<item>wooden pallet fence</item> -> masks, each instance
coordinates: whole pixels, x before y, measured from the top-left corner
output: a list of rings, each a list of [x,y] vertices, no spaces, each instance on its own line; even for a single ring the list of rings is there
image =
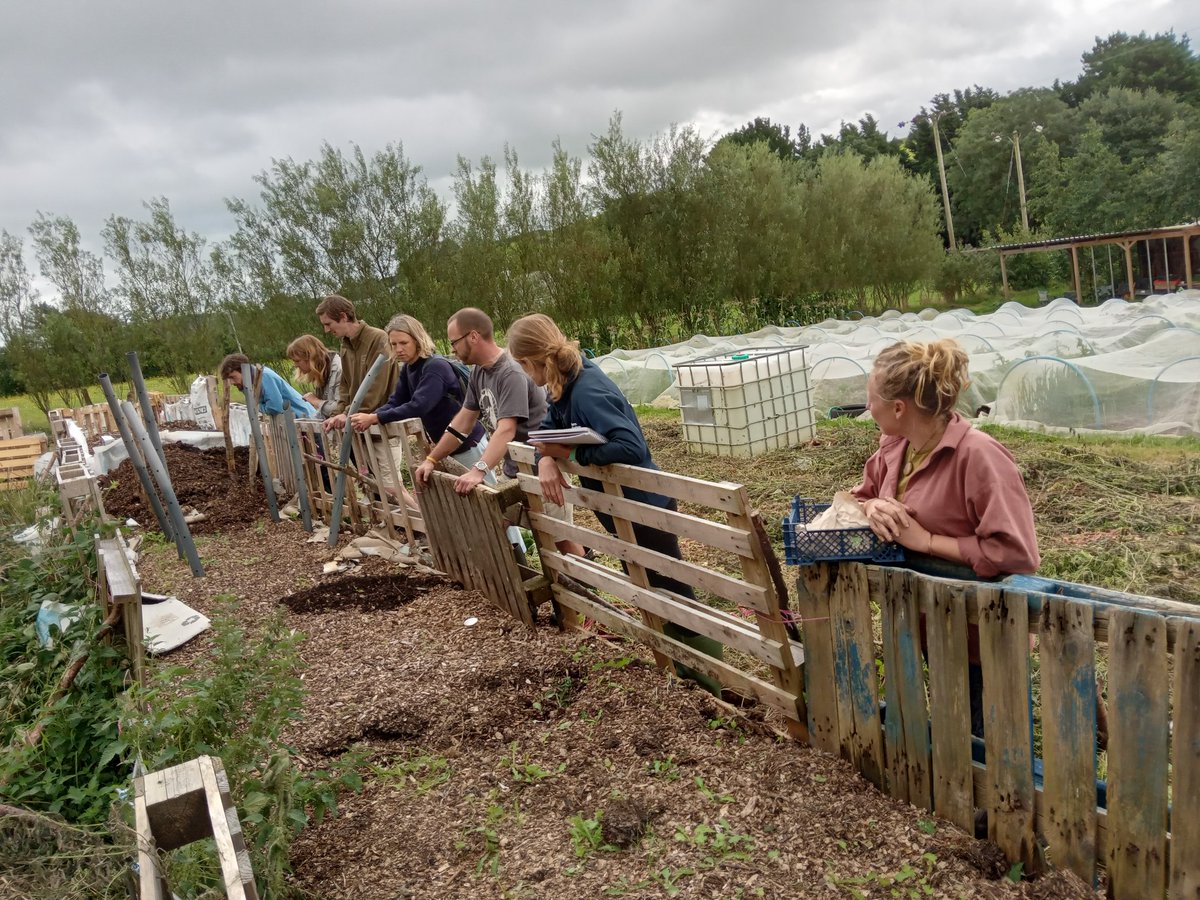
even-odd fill
[[[24,436],[24,432],[22,427],[19,408],[15,407],[0,408],[0,440],[7,440]]]
[[[138,897],[142,900],[164,900],[173,896],[159,865],[159,852],[167,852],[206,838],[212,839],[221,871],[225,896],[231,900],[256,900],[258,893],[237,810],[231,799],[229,783],[221,759],[209,756],[201,756],[185,763],[135,777],[133,794],[138,858]]]
[[[764,547],[756,532],[745,487],[737,484],[708,482],[665,472],[623,465],[589,467],[564,462],[564,471],[600,480],[603,492],[574,487],[564,490],[565,498],[580,510],[605,513],[614,517],[616,536],[554,519],[542,513],[542,490],[534,469],[534,449],[514,442],[509,450],[521,469],[519,481],[527,499],[544,571],[561,579],[551,586],[562,624],[573,628],[585,617],[610,630],[649,645],[661,666],[672,660],[717,680],[728,689],[776,708],[786,716],[793,735],[807,739],[807,715],[802,690],[803,650],[790,640]],[[701,544],[707,558],[721,558],[722,570],[672,558],[637,545],[632,527],[636,523],[677,534],[687,546]],[[662,633],[668,621],[740,650],[768,668],[770,681],[730,661],[718,660]],[[649,585],[647,569],[690,585],[700,593],[737,605],[743,616]],[[704,514],[680,513],[624,498],[625,487],[643,489],[687,502]],[[554,543],[567,538],[623,564],[615,567],[558,552]]]
[[[1195,896],[1200,889],[1200,827],[1191,811],[1200,803],[1200,617],[1186,604],[1066,584],[1056,594],[1008,585],[937,578],[909,571],[847,563],[822,563],[802,568],[798,581],[804,623],[805,673],[814,745],[842,756],[891,794],[972,830],[975,810],[987,810],[989,837],[1030,873],[1046,863],[1072,870],[1090,884],[1104,865],[1113,897],[1162,897]],[[983,754],[973,758],[968,683],[968,628],[977,627],[983,682]],[[1106,784],[1098,783],[1096,660],[1107,657],[1113,728],[1109,739]],[[880,708],[876,663],[882,663],[884,707]],[[1030,688],[1034,660],[1039,672],[1037,695]]]
[[[118,430],[110,408],[105,404],[92,404],[86,406],[51,410],[48,417],[52,420],[57,419],[72,419],[80,428],[89,442],[94,442],[101,436],[105,434],[116,434]],[[65,435],[65,426],[62,431]]]
[[[120,608],[127,651],[135,680],[144,684],[146,655],[143,630],[141,584],[140,576],[129,557],[127,545],[119,529],[113,537],[102,539],[97,534],[94,539],[97,559],[97,586],[98,598],[106,618],[116,606]]]
[[[47,439],[43,433],[33,435],[0,440],[0,491],[18,490],[24,488],[34,477],[36,460],[46,451]]]

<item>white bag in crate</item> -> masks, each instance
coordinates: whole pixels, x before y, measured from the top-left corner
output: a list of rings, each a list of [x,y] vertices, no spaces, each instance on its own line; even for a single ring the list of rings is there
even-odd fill
[[[189,392],[194,419],[201,429],[215,430],[217,426],[209,401],[206,376],[201,375],[197,377],[191,385]]]

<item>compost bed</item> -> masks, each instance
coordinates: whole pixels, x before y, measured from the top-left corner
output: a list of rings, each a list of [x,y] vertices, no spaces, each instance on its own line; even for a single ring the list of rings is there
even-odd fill
[[[998,850],[877,791],[842,762],[777,736],[760,708],[738,712],[655,668],[637,645],[540,626],[531,632],[485,600],[441,578],[368,559],[347,574],[321,575],[331,552],[289,521],[201,537],[208,577],[194,580],[169,547],[151,547],[140,564],[147,590],[169,590],[203,613],[213,610],[221,593],[240,595],[239,618],[250,631],[282,609],[289,626],[303,632],[305,710],[285,736],[302,768],[320,769],[351,748],[362,755],[363,790],[341,796],[338,816],[306,828],[292,848],[295,887],[314,896],[356,898],[545,897],[756,897],[919,896],[1090,897],[1094,894],[1070,874],[1056,873],[1019,885],[1002,877],[1009,870]],[[207,634],[163,660],[168,665],[186,664],[207,654]]]
[[[247,448],[234,448],[235,475],[228,472],[224,449],[200,450],[186,445],[169,443],[164,445],[164,455],[173,490],[182,506],[190,506],[205,515],[205,519],[191,525],[192,534],[207,534],[241,527],[266,515],[265,493],[257,474],[252,480],[248,475],[249,456]],[[99,479],[106,512],[121,521],[132,517],[146,529],[158,531],[158,524],[153,512],[143,499],[138,478],[131,462],[127,458],[118,468]]]

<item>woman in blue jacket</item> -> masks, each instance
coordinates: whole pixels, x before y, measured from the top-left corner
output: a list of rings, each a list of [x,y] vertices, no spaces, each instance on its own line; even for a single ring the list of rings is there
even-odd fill
[[[571,447],[559,444],[539,444],[538,472],[544,495],[554,503],[563,503],[562,488],[570,484],[555,460],[571,458],[583,465],[600,466],[619,463],[657,470],[634,410],[619,389],[596,364],[582,356],[577,341],[568,341],[554,321],[542,313],[519,318],[508,330],[505,337],[507,350],[535,383],[546,388],[549,404],[543,428],[587,427],[607,438],[604,444]],[[682,559],[677,535],[637,523],[633,527],[638,545],[677,559]],[[718,659],[722,658],[722,644],[674,623],[665,623],[663,633]],[[675,499],[629,487],[622,488],[626,498],[670,510],[678,508]],[[647,569],[650,584],[695,600],[692,586]],[[719,683],[676,662],[675,667],[679,676],[693,679],[717,696],[721,693]],[[613,519],[607,514],[595,513],[601,524],[611,535],[616,533]],[[603,485],[595,479],[580,477],[582,486],[591,490],[603,491]]]

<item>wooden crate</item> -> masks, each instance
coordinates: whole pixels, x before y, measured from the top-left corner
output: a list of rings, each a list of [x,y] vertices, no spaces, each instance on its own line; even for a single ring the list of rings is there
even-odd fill
[[[21,423],[20,412],[16,406],[8,408],[0,408],[0,439],[6,440],[20,437],[24,435]]]
[[[46,451],[47,439],[42,433],[23,437],[0,440],[0,491],[23,489],[34,476],[36,460]]]

